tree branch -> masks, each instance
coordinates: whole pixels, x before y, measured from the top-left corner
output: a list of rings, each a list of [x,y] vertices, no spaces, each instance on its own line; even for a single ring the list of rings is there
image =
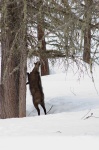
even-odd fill
[[[45,51],[35,50],[28,50],[31,51],[31,55],[34,56],[39,56],[37,57],[41,56],[47,58],[53,58],[62,57],[66,57],[66,54],[64,52],[56,50],[49,50]]]

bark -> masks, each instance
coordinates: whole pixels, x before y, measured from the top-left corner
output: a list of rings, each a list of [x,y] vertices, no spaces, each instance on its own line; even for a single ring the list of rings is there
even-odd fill
[[[86,5],[85,9],[86,7],[85,14],[85,20],[86,24],[84,32],[84,48],[83,57],[83,61],[84,61],[89,64],[90,64],[91,54],[91,25],[90,27],[91,23],[91,15],[92,11],[91,13],[91,8],[93,1],[94,0],[85,0],[85,7]]]
[[[20,69],[19,84],[19,117],[25,117],[26,115],[26,79],[27,63],[27,38],[26,40],[27,32],[26,34],[27,28],[27,0],[23,0],[23,10],[22,8],[23,12],[23,16],[20,18],[24,18],[23,19],[21,30],[19,41],[20,45],[20,49],[19,49],[21,53],[20,62]]]
[[[17,60],[18,54],[15,55],[13,51],[15,50],[15,45],[16,45],[14,41],[15,39],[15,26],[13,25],[15,22],[16,21],[15,16],[17,16],[17,11],[15,8],[16,12],[12,10],[16,7],[16,5],[15,3],[10,5],[10,4],[8,5],[4,3],[3,4],[3,8],[5,4],[6,9],[3,13],[2,11],[2,22],[3,24],[1,30],[2,33],[1,38],[2,38],[1,43],[2,54],[1,69],[1,81],[3,88],[3,96],[2,111],[6,112],[2,114],[5,116],[0,116],[3,118],[18,117],[18,89],[19,79],[18,81],[19,70],[18,70],[13,73],[13,69],[19,65]],[[13,44],[13,48],[12,46]]]
[[[1,118],[10,118],[17,117],[21,116],[22,117],[26,116],[26,106],[25,108],[26,102],[25,103],[26,97],[26,86],[25,84],[26,80],[25,75],[26,77],[26,49],[25,33],[23,29],[24,29],[23,22],[22,23],[24,16],[22,9],[23,11],[23,3],[21,3],[21,5],[13,0],[9,0],[9,2],[7,3],[3,2],[3,7],[7,8],[2,12],[2,19],[1,42],[2,57],[1,66],[1,80],[3,92],[3,97],[1,105],[2,105],[2,109],[1,111],[3,112]],[[22,105],[23,103],[23,107],[21,107]]]
[[[83,59],[86,63],[90,64],[91,54],[91,31],[90,27],[86,29],[85,28],[84,35],[84,46]]]
[[[2,104],[3,100],[3,89],[1,84],[0,83],[0,118],[2,118],[2,115],[3,117],[5,112],[3,111],[1,111],[2,110],[3,102]]]
[[[40,53],[40,59],[42,63],[41,64],[41,76],[45,75],[49,75],[49,69],[48,60],[45,56],[44,58],[43,52],[44,54],[46,50],[46,45],[44,31],[44,14],[42,9],[43,9],[42,5],[43,7],[43,1],[41,0],[38,5],[39,11],[39,13],[37,17],[37,26],[38,40],[38,44],[39,42],[38,47],[41,52]]]
[[[46,51],[46,44],[44,36],[44,32],[42,28],[40,23],[38,23],[38,42],[40,42],[41,46],[39,47],[40,53],[41,69],[41,76],[48,75],[49,75],[49,69],[48,60],[44,55],[44,54]]]

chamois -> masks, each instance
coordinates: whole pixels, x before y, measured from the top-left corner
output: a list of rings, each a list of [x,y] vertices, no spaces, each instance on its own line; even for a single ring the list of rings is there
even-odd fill
[[[40,61],[37,62],[33,64],[35,64],[35,65],[32,71],[33,72],[27,73],[28,77],[28,82],[25,84],[29,84],[30,91],[33,99],[33,103],[38,113],[39,116],[40,114],[40,110],[38,106],[40,104],[42,107],[44,111],[44,112],[46,116],[46,110],[44,100],[44,95],[41,81],[40,72],[39,74]]]

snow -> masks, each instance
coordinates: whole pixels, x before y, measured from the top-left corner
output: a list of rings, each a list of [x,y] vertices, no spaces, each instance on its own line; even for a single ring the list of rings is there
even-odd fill
[[[52,74],[47,76],[42,77],[42,81],[43,89],[45,96],[45,103],[48,114],[44,115],[42,108],[40,107],[41,112],[41,116],[38,116],[36,110],[33,105],[31,95],[27,84],[27,108],[26,112],[28,116],[24,118],[20,118],[4,119],[5,120],[0,119],[0,149],[2,150],[11,149],[9,150],[16,149],[20,149],[20,147],[25,150],[30,149],[52,149],[61,150],[68,149],[72,149],[76,150],[81,149],[85,149],[95,150],[99,149],[99,143],[98,145],[99,139],[99,67],[95,67],[94,80],[95,78],[95,84],[93,83],[91,78],[86,74],[79,79],[79,75],[75,74],[70,71],[66,74],[66,72],[58,70],[58,69],[51,72],[56,72],[56,74]],[[49,110],[52,106],[52,108],[49,112]],[[88,118],[88,116],[92,116]]]

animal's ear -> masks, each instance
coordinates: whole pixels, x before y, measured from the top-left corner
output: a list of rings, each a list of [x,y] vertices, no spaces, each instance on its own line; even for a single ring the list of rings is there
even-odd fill
[[[34,63],[35,66],[37,63]]]

